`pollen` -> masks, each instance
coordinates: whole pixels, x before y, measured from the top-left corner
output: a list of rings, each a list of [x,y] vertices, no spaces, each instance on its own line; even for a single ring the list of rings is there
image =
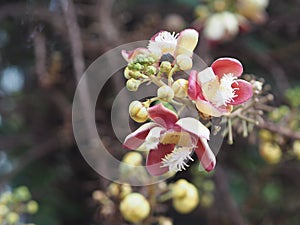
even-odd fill
[[[213,103],[218,107],[222,106],[223,105],[228,106],[226,105],[235,100],[234,99],[236,96],[237,98],[236,91],[240,88],[232,88],[232,84],[235,83],[237,78],[230,73],[228,74],[226,74],[221,78],[220,83],[219,89],[216,93],[212,100]]]
[[[192,152],[192,148],[184,147],[178,147],[174,149],[173,152],[167,155],[163,158],[162,159],[162,164],[164,164],[160,167],[169,167],[169,170],[175,172],[185,170],[185,169],[190,166],[187,163],[188,160],[194,161],[191,156]]]
[[[167,132],[161,136],[160,141],[160,143],[165,144],[175,144],[179,146],[186,147],[188,147],[192,145],[192,142],[190,134],[186,132],[180,131],[182,132],[178,132],[172,131],[174,132]]]

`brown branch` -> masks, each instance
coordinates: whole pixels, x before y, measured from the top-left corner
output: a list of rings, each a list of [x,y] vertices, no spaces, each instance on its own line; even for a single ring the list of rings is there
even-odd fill
[[[220,193],[223,197],[226,207],[223,209],[227,210],[228,214],[228,218],[231,218],[232,222],[233,225],[246,225],[246,223],[236,203],[230,193],[229,188],[228,181],[225,173],[223,169],[219,166],[216,170],[215,176],[216,180],[216,184],[220,192]]]

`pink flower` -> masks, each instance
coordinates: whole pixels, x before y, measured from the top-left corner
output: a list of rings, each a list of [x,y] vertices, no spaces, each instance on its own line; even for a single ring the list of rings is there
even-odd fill
[[[217,117],[224,115],[224,114],[232,111],[232,107],[243,103],[250,99],[253,95],[252,86],[249,82],[237,78],[241,76],[243,69],[242,64],[238,60],[231,58],[219,58],[209,67],[197,74],[197,71],[191,71],[189,79],[188,94],[189,98],[195,101],[197,109],[201,112],[205,114]]]
[[[149,173],[155,176],[161,175],[169,171],[179,171],[184,170],[188,166],[186,162],[190,160],[194,161],[191,157],[194,149],[203,167],[208,171],[212,170],[215,166],[216,162],[215,157],[207,142],[209,139],[210,132],[204,125],[194,118],[186,118],[178,119],[177,115],[169,109],[165,108],[161,103],[148,109],[149,116],[153,122],[150,122],[143,125],[135,131],[126,137],[123,146],[131,150],[135,150],[144,143],[146,148],[150,151],[147,158],[147,169]]]

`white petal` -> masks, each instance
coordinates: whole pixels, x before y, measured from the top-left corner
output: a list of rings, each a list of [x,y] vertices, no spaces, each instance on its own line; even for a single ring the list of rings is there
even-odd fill
[[[162,132],[166,130],[165,128],[161,127],[153,127],[155,128],[151,129],[145,140],[145,147],[149,150],[151,150],[156,149],[159,143],[160,137]]]
[[[193,118],[187,117],[189,118],[183,118],[177,121],[176,124],[186,131],[195,135],[200,138],[202,137],[208,140],[209,140],[210,133],[209,129],[205,126],[199,121]]]

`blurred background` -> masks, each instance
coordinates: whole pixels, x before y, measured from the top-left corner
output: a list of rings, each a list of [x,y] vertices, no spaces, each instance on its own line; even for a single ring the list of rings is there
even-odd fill
[[[209,65],[218,57],[227,56],[237,58],[243,63],[245,73],[264,79],[266,92],[274,94],[274,100],[269,103],[271,108],[265,117],[273,125],[257,128],[245,139],[236,132],[234,145],[228,145],[225,140],[217,157],[218,162],[215,174],[199,174],[196,167],[177,174],[166,183],[171,183],[181,178],[187,179],[198,188],[201,204],[188,215],[183,215],[172,207],[172,203],[167,200],[157,214],[171,218],[174,225],[193,224],[227,224],[298,225],[300,220],[300,182],[299,178],[300,172],[299,116],[300,96],[300,0],[243,1],[229,0],[150,0],[25,0],[2,0],[0,4],[0,196],[0,224],[74,225],[105,224],[131,224],[124,220],[118,211],[118,200],[113,201],[114,213],[103,213],[103,205],[95,195],[95,190],[105,193],[110,182],[101,177],[88,165],[79,152],[73,136],[71,116],[72,102],[77,83],[85,70],[96,59],[107,51],[122,44],[139,40],[148,40],[152,35],[161,30],[180,32],[184,28],[193,27],[201,33],[196,53]],[[101,93],[101,100],[96,107],[96,121],[100,136],[115,157],[122,159],[125,153],[121,143],[116,139],[109,120],[113,98],[126,83],[121,73],[108,81]],[[168,219],[139,224],[154,224],[167,225]],[[271,153],[264,149],[265,143],[273,143]],[[143,193],[143,188],[134,191]]]

